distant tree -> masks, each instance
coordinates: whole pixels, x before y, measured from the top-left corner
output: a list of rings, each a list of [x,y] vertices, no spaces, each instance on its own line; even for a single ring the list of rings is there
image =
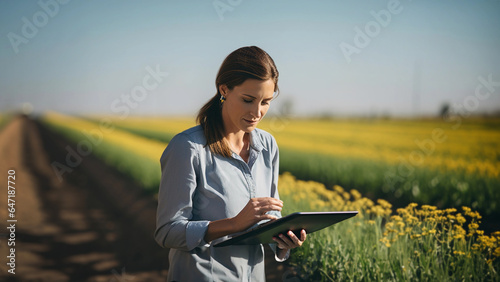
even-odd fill
[[[439,112],[439,116],[444,119],[447,118],[447,117],[450,113],[450,105],[448,103],[444,103],[441,107]]]

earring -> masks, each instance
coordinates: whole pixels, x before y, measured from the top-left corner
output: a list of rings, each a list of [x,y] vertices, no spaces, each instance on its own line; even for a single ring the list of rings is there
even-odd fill
[[[220,101],[221,104],[223,104],[226,99],[226,97],[221,94]]]

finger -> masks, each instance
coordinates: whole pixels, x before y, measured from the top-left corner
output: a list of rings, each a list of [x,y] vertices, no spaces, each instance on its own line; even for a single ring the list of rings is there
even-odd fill
[[[283,201],[275,198],[270,197],[268,198],[270,203],[272,203],[276,205],[283,206]]]
[[[259,208],[259,211],[263,211],[263,213],[270,211],[281,211],[282,209],[282,207],[281,206],[273,205],[265,205],[267,206],[263,206]]]
[[[301,240],[296,236],[294,232],[290,231],[288,231],[287,234],[291,241],[292,241],[293,245],[291,248],[294,248],[302,246],[303,242],[303,240]],[[302,230],[301,233],[301,237],[303,237],[303,235],[305,231],[306,230]],[[305,241],[305,238],[304,239]]]
[[[287,243],[282,242],[284,241],[282,240],[281,239],[277,237],[273,237],[272,239],[276,242],[277,246],[282,249],[286,249],[288,248],[286,244]]]
[[[262,198],[257,198],[258,202],[264,204],[268,204],[283,206],[283,201],[280,200],[272,197],[260,197]]]
[[[282,202],[280,199],[272,197],[260,197],[256,199],[266,200],[277,201],[278,201]]]
[[[294,247],[294,243],[290,240],[289,236],[287,236],[283,234],[280,234],[278,235],[279,237],[283,242],[286,247],[290,249]]]
[[[261,211],[266,211],[264,212],[273,211],[280,211],[282,210],[282,206],[278,205],[268,204],[264,204],[257,207],[256,210]]]
[[[256,213],[262,215],[268,212],[272,211],[276,211],[280,212],[282,209],[282,207],[278,206],[262,206],[256,209]]]
[[[278,219],[279,218],[273,215],[267,214],[262,214],[264,215],[260,215],[259,218],[261,220],[269,219],[273,221]]]
[[[288,231],[287,234],[288,236],[291,240],[295,246],[301,246],[302,242],[299,239],[295,234],[294,232],[290,231]]]
[[[274,237],[271,239],[273,239],[279,248],[283,249],[284,247],[283,248],[282,244],[278,238]]]
[[[301,237],[300,241],[304,242],[306,239],[307,235],[305,230],[303,228],[301,231]]]

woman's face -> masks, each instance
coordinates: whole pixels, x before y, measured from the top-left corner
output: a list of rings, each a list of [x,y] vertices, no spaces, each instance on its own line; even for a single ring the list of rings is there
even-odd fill
[[[257,125],[268,111],[270,103],[273,98],[275,86],[274,81],[271,79],[263,81],[254,79],[247,79],[246,81],[230,90],[229,90],[226,85],[220,85],[220,91],[226,98],[226,99],[222,106],[222,115],[226,133],[235,133],[242,131],[248,133],[255,129]]]

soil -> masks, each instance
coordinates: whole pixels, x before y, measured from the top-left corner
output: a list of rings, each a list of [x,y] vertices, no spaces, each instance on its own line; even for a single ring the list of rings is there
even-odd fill
[[[81,163],[59,180],[51,165],[55,162],[65,165],[68,152],[66,148],[73,145],[62,137],[51,132],[36,121],[25,116],[20,116],[15,118],[0,131],[0,173],[4,179],[0,183],[0,281],[165,281],[168,270],[168,250],[158,246],[153,237],[155,225],[156,201],[152,195],[144,193],[140,186],[130,179],[91,155],[83,157]],[[276,262],[270,250],[266,246],[266,271],[267,281],[281,281],[285,270],[285,265]],[[8,170],[15,170],[15,217],[9,218],[7,189]],[[15,274],[10,274],[7,256],[11,256],[10,248],[15,248]],[[11,233],[7,227],[15,223],[15,241],[15,246],[8,246]],[[18,221],[8,222],[10,218]]]

